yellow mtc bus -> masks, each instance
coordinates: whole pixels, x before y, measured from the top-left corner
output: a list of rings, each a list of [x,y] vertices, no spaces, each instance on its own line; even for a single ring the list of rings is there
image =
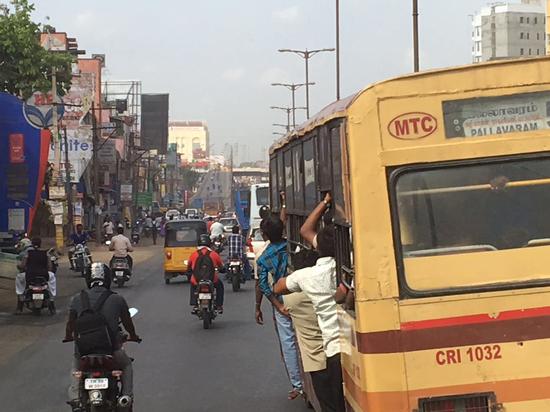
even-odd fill
[[[327,190],[333,192],[338,278],[352,288],[354,303],[339,309],[342,341],[345,395],[349,410],[371,412],[550,412],[550,58],[498,62],[426,72],[381,82],[325,108],[301,127],[273,145],[270,152],[271,200],[275,212],[280,207],[278,191],[286,191],[289,241],[300,243],[300,225]]]

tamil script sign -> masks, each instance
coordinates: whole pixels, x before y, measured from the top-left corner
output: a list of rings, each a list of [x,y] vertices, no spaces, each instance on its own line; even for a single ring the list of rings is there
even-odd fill
[[[120,189],[120,200],[123,201],[132,201],[132,198],[133,188],[132,184],[121,184]]]
[[[475,137],[550,129],[550,92],[545,91],[493,97],[486,97],[449,101],[443,102],[443,109],[446,138]]]

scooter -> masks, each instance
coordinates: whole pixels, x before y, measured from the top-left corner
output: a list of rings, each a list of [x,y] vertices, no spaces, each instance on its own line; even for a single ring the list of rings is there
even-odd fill
[[[27,284],[27,286],[23,296],[23,305],[35,315],[40,315],[42,309],[47,308],[51,316],[56,313],[55,303],[48,288],[48,283],[45,277],[40,276],[35,278]]]
[[[114,257],[111,266],[111,270],[113,274],[113,279],[117,284],[119,288],[124,286],[124,283],[130,280],[132,273],[127,259],[123,257]]]
[[[102,354],[92,355],[80,357],[78,370],[73,372],[73,376],[79,380],[80,406],[84,412],[116,412],[125,411],[132,412],[133,405],[130,397],[122,395],[121,389],[122,389],[121,379],[123,372],[119,370],[112,356]],[[130,314],[133,318],[139,311],[134,308],[130,308]],[[122,339],[127,343],[127,337],[125,334]]]
[[[242,261],[237,259],[231,259],[229,263],[229,276],[231,280],[232,286],[232,290],[235,292],[239,292],[243,278],[243,274]]]

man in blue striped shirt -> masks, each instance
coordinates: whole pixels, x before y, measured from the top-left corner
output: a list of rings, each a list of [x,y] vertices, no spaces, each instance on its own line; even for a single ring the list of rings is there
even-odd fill
[[[266,297],[272,304],[275,324],[281,347],[285,364],[292,387],[287,399],[293,400],[303,393],[303,386],[300,371],[298,352],[294,330],[288,311],[284,306],[282,299],[273,293],[272,285],[287,274],[288,255],[287,250],[287,243],[283,236],[284,224],[278,217],[272,216],[262,221],[261,229],[268,239],[270,243],[257,261],[258,269],[258,281],[256,295],[256,320],[258,324],[263,324],[263,315],[261,311],[262,296]]]

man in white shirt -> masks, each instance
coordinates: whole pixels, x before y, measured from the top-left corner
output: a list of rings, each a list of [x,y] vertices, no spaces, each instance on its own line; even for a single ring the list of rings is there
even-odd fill
[[[114,252],[113,257],[111,260],[111,268],[112,266],[112,262],[115,257],[124,257],[128,260],[128,264],[131,270],[133,266],[133,258],[127,253],[133,252],[133,248],[131,243],[129,239],[123,235],[124,229],[121,225],[117,229],[118,234],[111,239],[111,243],[109,246],[109,250]]]
[[[334,238],[334,226],[330,225],[323,228],[317,235],[317,247],[320,256],[315,266],[298,270],[291,274],[278,280],[274,288],[275,294],[287,294],[297,292],[303,292],[311,301],[314,307],[320,329],[322,334],[324,350],[327,358],[327,369],[329,377],[325,390],[330,396],[323,410],[339,412],[345,412],[345,404],[343,392],[341,361],[341,350],[339,338],[339,328],[337,310],[337,304],[334,298],[337,289]]]
[[[223,235],[224,231],[224,227],[217,219],[211,226],[210,231],[211,239],[213,240]]]
[[[114,225],[111,220],[110,218],[107,218],[103,225],[103,228],[105,233],[109,239],[113,237],[114,231]]]

